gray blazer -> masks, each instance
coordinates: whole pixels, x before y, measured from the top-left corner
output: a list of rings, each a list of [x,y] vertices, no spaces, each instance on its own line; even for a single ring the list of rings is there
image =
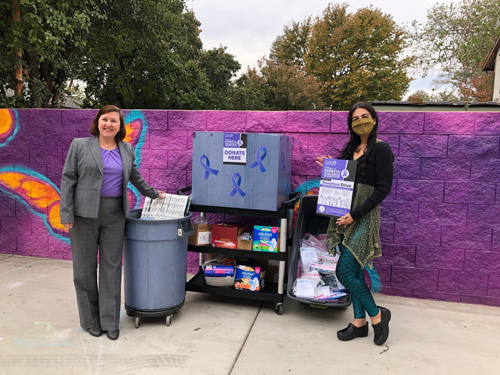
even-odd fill
[[[61,223],[74,223],[74,215],[89,218],[97,218],[98,214],[103,175],[103,161],[98,136],[89,138],[75,138],[71,143],[63,170],[61,183],[60,216]],[[141,194],[153,198],[158,198],[159,192],[147,184],[137,168],[135,161],[135,152],[133,146],[121,140],[118,144],[123,166],[123,205],[125,216],[129,214],[129,203],[127,189],[129,181],[138,189]]]

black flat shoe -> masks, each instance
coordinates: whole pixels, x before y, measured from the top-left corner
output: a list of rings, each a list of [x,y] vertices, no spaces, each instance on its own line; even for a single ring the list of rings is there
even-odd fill
[[[360,337],[366,337],[368,334],[368,324],[365,324],[365,325],[361,327],[357,327],[351,323],[347,326],[347,327],[343,329],[338,331],[337,334],[338,339],[342,341],[349,341],[355,338]]]
[[[101,336],[103,332],[100,326],[96,326],[98,327],[95,327],[88,329],[89,334],[95,337],[99,337]]]
[[[107,331],[107,336],[110,340],[114,340],[118,339],[120,332],[119,330],[114,330],[110,331]]]
[[[383,345],[388,338],[389,334],[389,322],[391,318],[391,311],[383,307],[379,307],[381,314],[381,320],[378,324],[372,325],[375,333],[374,340],[375,345]]]

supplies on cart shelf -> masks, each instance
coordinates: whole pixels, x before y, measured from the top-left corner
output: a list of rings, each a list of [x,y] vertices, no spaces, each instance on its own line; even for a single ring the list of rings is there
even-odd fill
[[[212,247],[219,247],[224,248],[237,249],[237,244],[238,236],[244,232],[244,226],[241,224],[237,224],[220,223],[212,225]]]
[[[251,264],[237,264],[236,267],[235,277],[235,281],[234,285],[235,289],[244,289],[252,291],[258,291],[264,288],[265,282],[265,271],[262,267]]]
[[[196,218],[193,222],[194,234],[188,238],[188,244],[198,246],[210,246],[212,238],[212,225],[209,224],[207,218],[201,216]]]
[[[253,232],[253,243],[252,248],[254,251],[269,252],[279,252],[280,228],[275,226],[263,226],[255,225]]]
[[[244,232],[244,233],[238,236],[237,243],[237,249],[242,250],[252,250],[252,234],[249,232]]]
[[[233,286],[235,281],[235,261],[233,257],[219,256],[207,261],[202,265],[206,283],[211,286]]]
[[[327,251],[324,241],[325,235],[321,235],[313,236],[309,234],[305,234],[301,243],[299,265],[296,279],[293,286],[293,292],[296,297],[321,301],[340,298],[347,295],[345,288],[338,280],[335,273],[338,257],[330,255]]]
[[[190,204],[190,196],[185,196],[169,194],[165,194],[163,199],[155,198],[154,200],[146,196],[141,215],[141,219],[154,220],[162,220],[177,219],[185,217],[188,213]]]

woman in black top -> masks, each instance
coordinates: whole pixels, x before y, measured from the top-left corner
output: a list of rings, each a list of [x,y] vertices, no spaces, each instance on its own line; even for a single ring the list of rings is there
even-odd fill
[[[342,217],[330,220],[327,235],[327,246],[333,254],[337,245],[339,246],[340,256],[337,266],[337,277],[350,293],[352,297],[354,313],[354,321],[345,328],[337,332],[338,340],[347,341],[359,337],[366,337],[368,333],[368,325],[366,319],[366,311],[370,317],[375,334],[374,343],[381,346],[388,338],[391,312],[387,309],[376,305],[364,278],[364,269],[367,265],[371,270],[373,259],[381,256],[381,248],[379,235],[380,219],[380,204],[390,192],[393,178],[393,154],[389,145],[377,139],[378,117],[371,104],[360,102],[352,106],[348,114],[348,127],[350,134],[350,140],[344,145],[339,159],[357,160],[357,165],[353,203],[351,211]],[[317,162],[322,165],[324,157],[320,157]]]

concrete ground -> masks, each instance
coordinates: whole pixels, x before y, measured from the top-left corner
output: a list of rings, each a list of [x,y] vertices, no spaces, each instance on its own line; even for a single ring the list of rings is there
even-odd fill
[[[303,374],[420,374],[487,375],[500,373],[500,308],[375,295],[376,302],[392,310],[391,333],[386,345],[374,346],[371,326],[369,337],[342,343],[336,339],[336,332],[352,320],[352,310],[314,309],[289,299],[285,299],[283,316],[274,313],[274,304],[218,297],[188,291],[184,306],[174,316],[171,326],[166,327],[165,318],[144,319],[140,328],[136,330],[133,318],[126,315],[122,306],[121,335],[117,341],[111,341],[104,336],[95,339],[79,327],[72,277],[72,264],[68,261],[6,255],[0,255],[0,374],[105,374],[230,375]]]

